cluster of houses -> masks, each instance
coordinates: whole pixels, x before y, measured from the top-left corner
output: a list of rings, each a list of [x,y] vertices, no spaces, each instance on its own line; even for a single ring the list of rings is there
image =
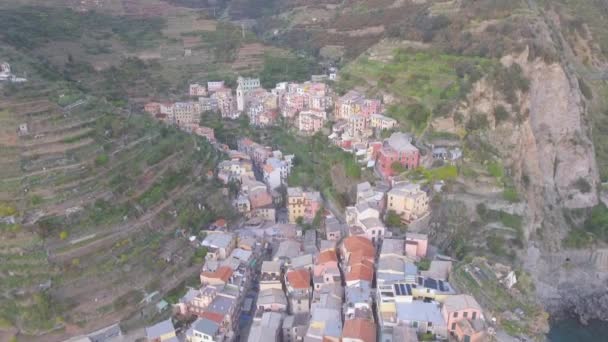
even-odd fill
[[[174,124],[189,132],[206,137],[213,141],[213,129],[200,125],[200,115],[206,111],[218,111],[224,119],[236,119],[243,115],[247,116],[251,125],[258,127],[275,125],[279,117],[290,123],[303,135],[312,135],[322,130],[331,118],[334,122],[328,139],[344,150],[355,154],[358,161],[364,166],[375,169],[383,178],[388,179],[401,171],[394,168],[398,164],[404,169],[411,169],[420,166],[420,151],[413,143],[411,136],[405,133],[395,132],[387,139],[377,139],[380,131],[397,128],[397,120],[383,115],[385,108],[380,100],[367,98],[362,94],[354,90],[336,98],[327,83],[309,81],[301,83],[281,82],[269,91],[262,88],[259,78],[248,78],[239,76],[235,93],[221,81],[207,82],[206,86],[198,83],[190,84],[189,93],[190,97],[198,97],[197,101],[166,103],[151,102],[145,105],[145,110],[157,118],[170,124]],[[459,150],[446,150],[439,148],[433,151],[433,156],[437,159],[452,160],[460,157]]]
[[[302,134],[309,135],[323,130],[332,109],[335,122],[330,138],[339,147],[355,154],[362,163],[375,169],[381,179],[373,184],[366,182],[357,185],[355,205],[345,208],[345,223],[325,210],[320,193],[299,187],[288,187],[287,180],[293,168],[294,157],[246,138],[239,138],[236,151],[223,147],[229,158],[219,163],[216,177],[230,188],[234,184],[233,204],[246,220],[239,227],[229,230],[225,222],[216,223],[200,244],[207,252],[200,274],[200,286],[189,290],[175,307],[179,315],[196,318],[184,334],[187,342],[202,342],[247,340],[251,342],[279,341],[288,342],[344,341],[353,342],[440,340],[485,341],[489,332],[481,308],[472,296],[457,293],[448,281],[453,262],[448,258],[435,258],[428,269],[420,270],[421,261],[431,258],[427,234],[410,232],[395,238],[385,223],[387,216],[395,214],[405,223],[412,223],[429,215],[429,195],[419,184],[399,181],[394,177],[402,169],[411,169],[420,166],[420,153],[409,134],[394,132],[386,139],[377,141],[378,132],[396,127],[396,121],[385,116],[382,103],[353,91],[335,100],[326,84],[318,82],[280,83],[269,92],[261,88],[259,79],[238,77],[236,95],[221,82],[190,85],[190,95],[199,101],[178,105],[148,104],[146,109],[157,117],[196,133],[202,111],[215,110],[229,120],[246,114],[253,126],[273,125],[279,116],[292,123]],[[176,335],[169,319],[146,329],[149,341],[173,341]],[[433,149],[433,158],[448,161],[460,158],[459,149]]]
[[[458,341],[483,341],[488,338],[486,325],[481,307],[471,295],[458,294],[449,283],[449,275],[451,268],[451,261],[441,260],[433,260],[429,270],[419,271],[415,262],[426,255],[426,236],[419,234],[408,234],[405,240],[385,239],[379,253],[376,275],[376,310],[378,319],[379,335],[382,341],[417,341],[416,336],[432,335],[437,339],[446,340],[450,337]]]
[[[358,184],[356,190],[356,202],[354,206],[349,206],[345,208],[345,214],[346,222],[349,227],[349,234],[365,236],[375,244],[379,244],[385,236],[387,231],[383,218],[391,212],[399,216],[403,223],[411,223],[428,216],[430,212],[429,199],[427,192],[423,190],[419,184],[407,182],[395,182],[389,183],[380,181],[373,186],[368,182]]]
[[[188,288],[186,293],[175,306],[175,313],[183,317],[192,317],[196,318],[185,333],[185,340],[192,342],[215,341],[239,341],[239,320],[240,309],[246,299],[245,295],[252,282],[253,272],[259,253],[254,242],[244,239],[238,239],[235,234],[226,231],[225,221],[214,224],[218,230],[207,235],[200,244],[199,248],[205,248],[207,252],[204,264],[200,272],[200,286],[193,288]],[[172,320],[169,319],[146,328],[146,336],[148,341],[178,341]]]
[[[218,179],[225,184],[235,183],[240,190],[233,203],[237,210],[249,219],[256,218],[276,222],[276,207],[283,203],[283,195],[278,189],[286,184],[287,178],[292,171],[294,155],[283,155],[282,151],[272,149],[255,142],[248,138],[242,138],[237,141],[238,150],[225,150],[230,158],[219,163],[217,173]]]
[[[201,125],[201,114],[207,111],[218,111],[224,104],[221,100],[226,92],[231,94],[231,90],[224,86],[224,81],[209,81],[206,86],[198,84],[194,84],[190,85],[189,92],[190,97],[197,97],[198,101],[162,102],[149,102],[144,105],[144,111],[148,113],[158,120],[170,125],[174,125],[187,132],[204,137],[211,142],[215,141],[214,129]]]

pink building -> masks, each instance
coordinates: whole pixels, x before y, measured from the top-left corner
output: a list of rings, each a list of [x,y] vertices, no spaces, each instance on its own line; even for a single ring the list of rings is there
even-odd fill
[[[427,253],[428,245],[428,237],[426,234],[408,233],[407,232],[405,242],[405,250],[406,256],[414,258],[422,258],[426,257]]]
[[[323,111],[318,111],[308,110],[300,112],[298,119],[298,128],[300,132],[311,135],[317,132],[322,129],[326,121],[326,113]]]
[[[319,254],[315,263],[313,270],[313,275],[316,277],[323,276],[327,270],[332,269],[336,269],[338,266],[338,261],[336,253],[334,250],[325,250]]]
[[[397,163],[408,169],[412,169],[418,167],[420,162],[420,157],[419,150],[411,144],[411,137],[404,133],[393,133],[390,138],[386,140],[378,153],[377,168],[384,178],[388,178],[395,175],[395,170],[393,170],[393,164]]]
[[[447,296],[443,305],[441,311],[450,333],[453,334],[457,328],[457,323],[462,320],[470,320],[483,319],[482,309],[473,296],[465,294],[457,295]]]
[[[362,104],[361,107],[361,115],[368,117],[372,116],[371,115],[380,113],[382,110],[382,105],[380,101],[375,99],[365,99]]]
[[[155,115],[160,114],[160,107],[161,107],[160,103],[155,102],[151,102],[144,105],[144,111],[150,114]]]
[[[189,87],[189,95],[193,97],[203,96],[207,96],[207,90],[205,86],[197,83],[195,84],[191,84]]]

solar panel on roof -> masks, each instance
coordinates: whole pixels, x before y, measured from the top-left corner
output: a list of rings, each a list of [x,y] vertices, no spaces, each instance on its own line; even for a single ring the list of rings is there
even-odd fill
[[[393,286],[396,294],[398,295],[402,295],[400,293],[400,289],[398,285],[399,284],[394,284]]]
[[[402,295],[405,295],[409,293],[407,291],[406,293],[406,289],[404,285],[404,284],[399,284],[399,286],[401,290]]]
[[[408,295],[412,293],[411,285],[407,284],[406,283],[407,292],[408,290]]]

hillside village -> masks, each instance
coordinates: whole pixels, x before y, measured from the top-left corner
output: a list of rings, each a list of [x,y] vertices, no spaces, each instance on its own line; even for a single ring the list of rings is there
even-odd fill
[[[235,91],[220,81],[191,84],[188,91],[192,101],[171,103],[149,102],[144,109],[156,119],[207,139],[227,157],[210,176],[221,181],[243,220],[234,223],[219,219],[208,228],[202,237],[192,236],[189,240],[207,253],[200,274],[200,286],[189,288],[174,307],[172,318],[146,328],[147,341],[285,341],[416,341],[431,340],[488,341],[494,334],[493,323],[473,296],[459,291],[450,282],[454,259],[439,254],[429,243],[428,220],[433,193],[441,190],[441,183],[431,188],[398,177],[401,172],[418,168],[423,158],[411,134],[396,131],[397,121],[384,115],[383,102],[352,90],[340,97],[324,82],[280,83],[269,91],[261,88],[259,79],[239,77]],[[217,141],[212,128],[206,126],[201,116],[204,112],[219,112],[224,120],[236,120],[245,115],[254,128],[288,124],[303,135],[326,134],[332,143],[353,155],[362,169],[372,170],[376,180],[356,185],[356,203],[340,211],[316,190],[289,186],[288,179],[297,158],[244,137],[238,138],[236,150]],[[436,147],[428,157],[454,163],[463,155],[458,148]],[[510,287],[516,282],[515,275],[507,270],[510,281],[503,286]],[[405,233],[395,225],[410,228]]]

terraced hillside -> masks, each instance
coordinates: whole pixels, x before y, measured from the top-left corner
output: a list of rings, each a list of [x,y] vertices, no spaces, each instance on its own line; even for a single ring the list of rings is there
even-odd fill
[[[0,337],[18,332],[28,340],[58,341],[63,335],[107,326],[142,308],[141,298],[154,291],[167,292],[195,274],[200,266],[186,238],[219,216],[233,218],[233,214],[216,184],[207,178],[207,172],[213,170],[222,156],[206,141],[157,124],[145,116],[122,113],[103,100],[80,93],[73,88],[35,79],[25,86],[3,87],[0,105],[0,197],[2,222],[0,232],[2,263],[0,270]],[[71,103],[63,104],[68,93]]]

